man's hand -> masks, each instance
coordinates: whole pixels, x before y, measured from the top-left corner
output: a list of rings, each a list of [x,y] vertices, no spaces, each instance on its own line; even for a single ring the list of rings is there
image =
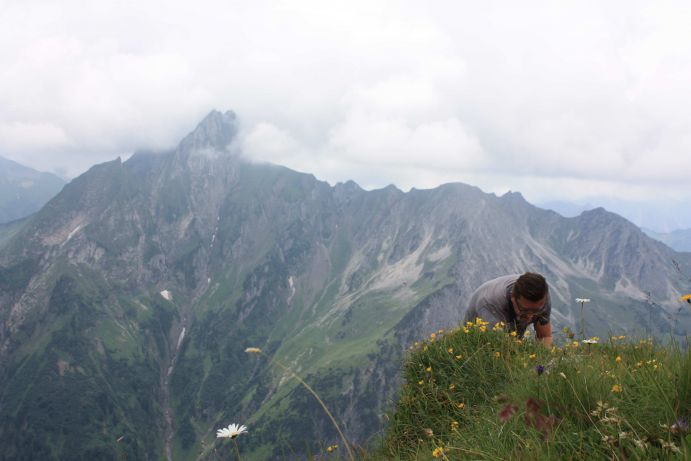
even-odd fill
[[[544,325],[541,325],[538,320],[534,325],[536,336],[542,343],[546,347],[552,347],[552,332],[551,321]]]

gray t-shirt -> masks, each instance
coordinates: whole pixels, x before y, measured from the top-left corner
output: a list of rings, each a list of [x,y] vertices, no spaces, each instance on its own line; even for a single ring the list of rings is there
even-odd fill
[[[505,323],[507,331],[516,331],[521,338],[529,325],[539,321],[542,326],[550,322],[551,306],[551,299],[548,290],[547,299],[543,311],[531,321],[522,321],[517,318],[511,303],[511,294],[514,285],[521,274],[514,274],[496,278],[483,283],[471,296],[464,318],[464,322],[474,322],[477,316],[493,325],[501,321]]]

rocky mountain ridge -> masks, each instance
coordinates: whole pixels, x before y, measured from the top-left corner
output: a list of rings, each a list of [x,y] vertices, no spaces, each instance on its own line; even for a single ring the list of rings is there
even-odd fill
[[[683,335],[691,324],[691,315],[678,311],[678,297],[687,282],[680,274],[691,273],[691,258],[649,238],[624,219],[598,208],[571,219],[532,206],[517,192],[498,197],[465,184],[447,184],[431,190],[401,191],[392,186],[369,192],[350,182],[333,186],[280,166],[250,163],[233,146],[238,121],[232,112],[212,112],[172,152],[136,154],[125,162],[118,160],[96,166],[69,184],[0,248],[0,441],[9,460],[31,452],[56,460],[66,452],[112,460],[123,455],[137,459],[204,459],[214,457],[214,429],[225,423],[240,420],[252,425],[251,459],[272,459],[286,450],[336,438],[319,407],[265,360],[246,356],[245,347],[261,347],[268,357],[276,357],[306,378],[327,402],[353,440],[363,440],[379,429],[383,410],[394,395],[402,353],[411,342],[439,329],[456,326],[472,290],[491,276],[532,270],[544,273],[552,286],[554,327],[576,324],[575,296],[594,299],[585,317],[588,333],[605,335],[608,330]],[[54,428],[38,420],[47,416],[63,422]],[[98,435],[104,427],[113,440]]]

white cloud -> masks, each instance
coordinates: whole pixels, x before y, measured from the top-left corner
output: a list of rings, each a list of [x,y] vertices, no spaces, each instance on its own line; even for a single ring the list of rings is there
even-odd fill
[[[2,142],[0,149],[9,151],[28,152],[43,149],[58,149],[71,146],[71,142],[62,128],[46,122],[42,123],[32,123],[10,122],[8,123],[0,123],[0,139]]]
[[[141,148],[170,148],[212,108],[235,110],[243,126],[243,145],[251,158],[274,161],[333,181],[353,179],[366,186],[432,187],[448,181],[465,181],[491,191],[521,190],[528,198],[566,199],[598,195],[636,198],[652,196],[691,200],[686,172],[691,171],[691,94],[687,89],[691,76],[691,5],[685,2],[481,2],[459,1],[412,2],[291,0],[251,2],[151,0],[146,2],[6,0],[0,22],[0,154],[48,170],[64,168],[74,175],[92,164]]]

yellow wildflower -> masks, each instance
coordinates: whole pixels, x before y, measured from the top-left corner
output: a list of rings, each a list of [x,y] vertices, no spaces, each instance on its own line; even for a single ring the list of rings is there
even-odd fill
[[[432,333],[430,334],[430,338],[433,342],[434,341],[436,337],[436,333]]]
[[[513,337],[516,337],[517,336],[517,332],[516,331],[513,331],[509,334]]]
[[[498,351],[494,353],[495,358],[500,358],[501,355],[500,352],[498,352]]]
[[[441,335],[443,335],[445,331],[442,327],[441,329],[438,330],[438,334]]]
[[[457,429],[459,427],[459,423],[455,420],[451,422],[450,426],[452,431]]]
[[[615,359],[616,364],[617,363],[621,363],[622,359],[621,356],[617,356]]]
[[[467,334],[469,333],[469,329],[465,327],[463,328],[463,332]]]
[[[622,389],[620,385],[618,384],[614,384],[612,387],[611,392],[615,393],[619,393],[622,392]]]
[[[481,327],[480,325],[480,330],[481,332],[485,332],[486,330],[486,326],[482,325]]]
[[[449,386],[449,390],[454,390],[456,386],[454,385],[456,384],[452,384]]]
[[[460,360],[464,357],[461,355],[456,355],[455,358],[458,360]]]
[[[327,447],[327,452],[330,453],[334,452],[338,447],[338,445],[331,445]]]
[[[572,345],[573,348],[578,348],[579,346],[579,345],[578,341],[573,341],[571,345]]]
[[[453,354],[454,351],[453,348],[452,349],[451,347],[447,349],[447,352],[451,354]]]
[[[465,403],[461,402],[462,403],[458,403],[457,406],[460,409],[464,409],[465,405]]]
[[[439,447],[436,447],[432,452],[433,457],[438,458],[442,457],[444,455],[444,451],[443,448]]]
[[[424,382],[425,381],[422,380],[418,381],[418,385],[422,385]]]
[[[430,372],[432,371],[432,367],[430,366],[425,369],[426,372]]]
[[[529,359],[534,360],[536,359],[536,354],[530,354],[529,357]]]

